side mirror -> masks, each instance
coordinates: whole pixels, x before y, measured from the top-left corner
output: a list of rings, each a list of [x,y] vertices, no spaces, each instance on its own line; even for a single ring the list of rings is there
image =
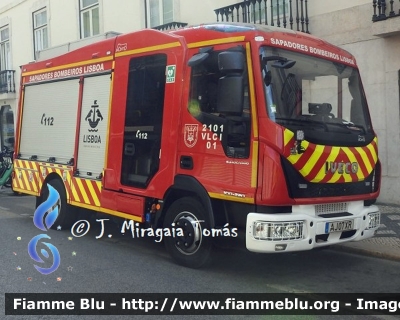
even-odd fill
[[[263,78],[265,86],[267,86],[268,87],[271,83],[272,78],[271,73],[271,71],[267,71],[265,74],[264,79]]]
[[[244,95],[244,81],[243,76],[226,76],[219,79],[218,86],[217,112],[222,113],[226,113],[232,115],[241,115],[243,111]]]
[[[231,51],[227,51],[219,53],[218,58],[218,65],[219,69],[221,72],[230,73],[243,73],[244,69],[244,65],[245,61],[243,53],[239,52]]]
[[[204,61],[209,57],[209,53],[205,52],[201,53],[196,54],[190,58],[188,62],[188,66],[191,67],[196,66],[200,64]]]
[[[232,51],[227,51],[219,53],[218,57],[218,67],[220,71],[226,75],[220,78],[219,77],[218,89],[217,112],[233,115],[241,115],[243,111],[244,95],[244,77],[243,75],[245,67],[245,59],[243,53]]]

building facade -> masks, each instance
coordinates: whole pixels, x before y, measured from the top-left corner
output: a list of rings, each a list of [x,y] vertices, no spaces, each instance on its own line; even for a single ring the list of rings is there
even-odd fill
[[[338,0],[332,1],[310,0],[201,0],[71,0],[67,1],[45,0],[2,0],[0,4],[0,104],[1,146],[13,146],[13,116],[16,110],[18,97],[20,70],[19,66],[35,60],[41,60],[103,38],[144,28],[152,28],[166,30],[204,22],[231,21],[251,22],[278,26],[310,33],[348,50],[356,56],[363,80],[373,123],[379,139],[379,147],[383,178],[380,201],[400,204],[399,190],[400,186],[400,152],[400,103],[399,94],[400,72],[400,57],[397,49],[400,43],[400,1],[364,0]]]

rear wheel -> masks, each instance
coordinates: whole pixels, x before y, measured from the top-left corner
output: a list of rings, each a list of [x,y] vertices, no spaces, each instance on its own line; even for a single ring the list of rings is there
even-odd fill
[[[57,179],[52,179],[47,184],[53,187],[57,191],[59,195],[60,207],[58,217],[54,223],[51,227],[51,229],[57,229],[60,225],[62,229],[66,229],[70,228],[76,219],[76,212],[75,208],[67,204],[65,187],[61,181]],[[47,185],[43,185],[40,197],[37,200],[37,206],[44,202],[48,198],[49,194]]]
[[[166,249],[176,262],[184,266],[192,268],[199,268],[207,264],[211,260],[212,242],[211,236],[206,236],[210,230],[210,222],[204,208],[200,202],[194,198],[190,197],[185,197],[174,202],[167,211],[164,221],[163,227],[176,230],[171,230],[172,236],[164,238]],[[206,233],[202,231],[207,230]]]

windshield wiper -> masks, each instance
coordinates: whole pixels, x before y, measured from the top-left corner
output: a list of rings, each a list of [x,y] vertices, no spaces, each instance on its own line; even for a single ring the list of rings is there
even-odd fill
[[[294,123],[299,124],[305,124],[303,125],[309,124],[318,125],[324,128],[326,130],[324,131],[329,131],[328,126],[324,122],[307,119],[301,118],[286,118],[276,117],[275,120],[280,121],[285,121]]]
[[[366,135],[366,131],[365,129],[362,125],[358,125],[351,122],[345,121],[341,122],[328,122],[325,124],[329,125],[338,126],[342,128],[344,127],[345,128],[351,130],[351,132],[358,131],[356,132],[362,131],[364,135],[365,133]]]
[[[336,126],[341,128],[345,128],[351,132],[355,132],[359,133],[361,130],[363,134],[366,134],[366,131],[364,127],[360,125],[355,124],[351,122],[344,121],[340,122],[323,122],[309,119],[299,118],[283,118],[277,117],[276,120],[281,121],[285,121],[294,123],[299,124],[303,123],[308,124],[316,124],[322,126],[320,127],[324,127],[325,131],[330,131],[328,126]]]

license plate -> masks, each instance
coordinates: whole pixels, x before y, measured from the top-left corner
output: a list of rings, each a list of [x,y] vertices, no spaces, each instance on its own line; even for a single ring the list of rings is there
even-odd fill
[[[325,228],[325,233],[341,232],[351,230],[355,229],[354,228],[354,220],[345,220],[343,221],[327,222]]]

